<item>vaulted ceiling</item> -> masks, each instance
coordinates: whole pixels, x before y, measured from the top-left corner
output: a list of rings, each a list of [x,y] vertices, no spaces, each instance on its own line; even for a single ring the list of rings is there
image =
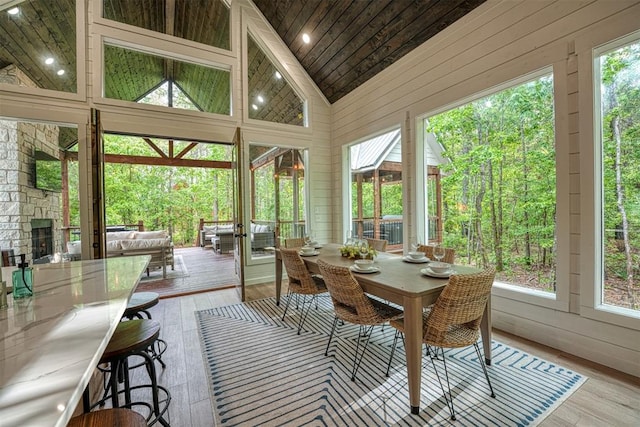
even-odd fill
[[[486,0],[252,0],[330,102],[334,103],[481,4]],[[69,92],[76,92],[75,11],[75,0],[0,0],[0,69],[14,64],[39,87]],[[210,68],[118,47],[106,46],[105,51],[105,96],[135,102],[168,81],[177,86],[197,109],[226,115],[230,113],[231,80],[229,71]],[[229,9],[224,0],[104,0],[104,17],[109,19],[224,49],[230,49]],[[302,126],[303,122],[301,101],[290,87],[282,82],[273,83],[278,69],[256,43],[249,43],[248,64],[249,96],[273,101],[259,106],[250,104],[249,116],[256,119]],[[16,4],[21,11],[14,16],[7,12]],[[47,65],[43,60],[50,55],[56,59],[56,63]],[[302,42],[302,33],[309,34],[310,44]],[[65,74],[55,74],[60,67]]]

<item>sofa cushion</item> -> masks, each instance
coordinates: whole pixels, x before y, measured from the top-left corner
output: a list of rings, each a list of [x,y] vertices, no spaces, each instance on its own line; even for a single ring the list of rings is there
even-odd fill
[[[121,240],[112,240],[106,242],[106,246],[107,252],[117,252],[121,250],[122,250],[121,244]]]
[[[219,234],[222,233],[226,233],[233,232],[234,229],[233,224],[227,224],[223,225],[218,225],[217,229],[217,233]]]
[[[154,231],[138,232],[134,232],[134,238],[137,239],[164,239],[168,237],[168,233],[166,231],[162,230],[160,231]]]
[[[135,232],[133,231],[120,231],[116,232],[107,232],[106,235],[106,240],[107,242],[117,240],[127,239],[131,239],[135,238],[133,237]]]
[[[148,249],[160,248],[169,246],[170,243],[168,238],[158,238],[154,239],[141,239],[121,240],[120,243],[123,250]]]
[[[209,226],[204,225],[202,231],[203,231],[207,234],[215,234],[216,230],[217,232],[217,225]]]

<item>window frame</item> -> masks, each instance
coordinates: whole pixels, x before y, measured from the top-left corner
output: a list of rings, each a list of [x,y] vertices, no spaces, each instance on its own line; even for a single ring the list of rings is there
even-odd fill
[[[431,117],[493,94],[534,80],[545,75],[551,74],[553,78],[554,104],[554,132],[556,160],[556,233],[557,237],[556,266],[557,287],[555,293],[551,293],[525,288],[496,281],[492,291],[493,295],[512,300],[565,312],[569,312],[572,256],[570,254],[570,232],[569,169],[561,166],[569,164],[568,133],[568,125],[561,115],[566,113],[567,97],[561,95],[566,93],[566,65],[563,63],[550,65],[509,80],[416,117],[417,138],[416,157],[416,188],[421,190],[417,194],[416,225],[423,239],[428,226],[426,211],[427,206],[426,193],[425,140],[425,120]]]
[[[602,174],[602,138],[600,92],[600,56],[605,53],[635,42],[640,43],[640,31],[636,31],[616,39],[590,48],[579,58],[580,92],[593,95],[581,97],[580,133],[582,141],[592,141],[591,145],[584,144],[585,150],[580,153],[581,159],[580,173],[583,186],[580,208],[581,215],[582,247],[580,271],[583,276],[580,281],[580,313],[586,318],[610,323],[640,331],[640,312],[628,309],[602,304],[603,268],[603,241],[602,237],[603,219],[602,205],[603,197]]]

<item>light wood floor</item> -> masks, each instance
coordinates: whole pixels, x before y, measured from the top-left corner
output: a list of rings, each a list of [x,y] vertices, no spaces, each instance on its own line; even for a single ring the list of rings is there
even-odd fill
[[[202,357],[194,311],[241,302],[233,288],[211,292],[161,300],[159,304],[151,309],[152,317],[162,323],[161,337],[168,341],[169,347],[164,358],[168,366],[164,371],[160,371],[160,383],[169,388],[172,395],[170,410],[170,422],[173,427],[184,426],[202,427],[216,425],[209,395],[207,376]],[[588,377],[588,381],[547,418],[543,421],[542,426],[640,426],[640,378],[626,375],[608,368],[494,329],[495,339],[573,370]],[[247,300],[274,296],[274,285],[247,286]]]

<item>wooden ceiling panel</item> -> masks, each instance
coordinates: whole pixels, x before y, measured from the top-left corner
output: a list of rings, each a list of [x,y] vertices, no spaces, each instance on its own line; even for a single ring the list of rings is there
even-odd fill
[[[377,0],[373,1],[353,0],[253,0],[256,5],[330,102],[335,102],[430,38],[480,5],[487,0]],[[306,46],[302,41],[302,35],[305,31],[313,40]]]

